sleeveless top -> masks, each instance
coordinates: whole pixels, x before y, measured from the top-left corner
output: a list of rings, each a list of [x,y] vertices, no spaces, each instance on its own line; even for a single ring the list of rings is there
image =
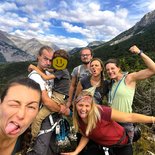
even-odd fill
[[[112,86],[112,88],[110,92],[113,99],[111,105],[111,107],[118,110],[122,112],[132,113],[132,106],[135,90],[135,88],[130,88],[125,84],[125,80],[126,76],[124,76],[119,85],[120,86],[117,86],[118,82],[115,82]],[[113,97],[114,95],[114,99]]]

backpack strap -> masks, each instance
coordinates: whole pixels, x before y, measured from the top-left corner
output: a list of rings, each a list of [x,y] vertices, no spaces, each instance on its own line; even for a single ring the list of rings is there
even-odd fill
[[[82,65],[80,65],[78,66],[77,79],[77,83],[79,80],[80,76],[80,72]]]
[[[125,72],[122,77],[119,81],[114,91],[114,93],[112,97],[111,91],[110,89],[109,92],[108,103],[111,104],[112,104],[112,103],[114,99],[119,86],[128,73],[129,72]],[[114,83],[114,81],[112,81],[111,90]]]
[[[125,130],[124,131],[123,135],[117,143],[111,146],[110,145],[110,149],[112,147],[124,146],[120,143],[122,143],[122,141],[124,141],[127,136],[127,134]],[[128,144],[123,144],[126,145]]]
[[[50,129],[42,130],[41,129],[38,135],[39,136],[43,134],[45,134],[53,131],[55,128],[63,119],[60,119],[54,123]],[[51,114],[50,116],[52,117]],[[49,119],[50,119],[50,118],[49,117]],[[51,121],[50,122],[51,124]]]

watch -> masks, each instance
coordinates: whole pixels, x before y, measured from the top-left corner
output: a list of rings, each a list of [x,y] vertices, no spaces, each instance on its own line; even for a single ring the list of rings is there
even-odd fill
[[[138,54],[139,55],[141,55],[143,52],[141,49]]]

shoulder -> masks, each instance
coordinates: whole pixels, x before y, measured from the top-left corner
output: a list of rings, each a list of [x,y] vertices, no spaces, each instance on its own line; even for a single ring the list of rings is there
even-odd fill
[[[91,87],[90,78],[90,76],[86,76],[88,75],[85,76],[80,79],[80,82],[84,89],[89,88],[87,87]]]
[[[90,81],[90,77],[92,76],[89,75],[87,75],[83,77],[79,80],[82,81],[88,81],[86,82]]]
[[[32,71],[28,76],[29,78],[37,82],[37,80],[43,80],[41,76],[35,71]]]
[[[80,71],[81,65],[80,65],[76,67],[75,67],[72,72],[71,74],[73,77],[77,76],[78,72],[79,69]]]
[[[108,121],[112,120],[111,119],[111,115],[112,111],[111,107],[106,106],[102,105],[101,108],[101,114],[102,118],[103,118]]]
[[[45,90],[46,88],[45,89],[46,82],[37,72],[33,71],[28,75],[28,77],[36,82],[40,85],[41,90]]]
[[[131,83],[136,83],[136,78],[137,72],[133,72],[128,74],[124,77],[125,84],[129,85],[129,86],[133,84]]]

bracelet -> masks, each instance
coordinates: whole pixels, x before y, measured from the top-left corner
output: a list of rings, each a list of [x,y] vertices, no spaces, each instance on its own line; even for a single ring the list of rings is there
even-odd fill
[[[138,54],[139,55],[141,55],[143,52],[141,49]]]
[[[151,116],[153,126],[155,123],[155,121],[153,116]]]

